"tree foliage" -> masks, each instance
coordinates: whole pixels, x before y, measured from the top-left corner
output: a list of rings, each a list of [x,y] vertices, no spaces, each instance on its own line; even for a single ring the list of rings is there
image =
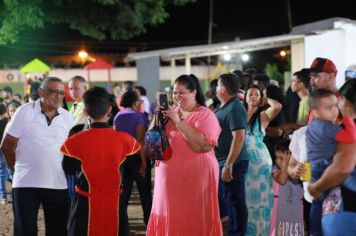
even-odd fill
[[[163,22],[168,16],[166,9],[169,5],[175,5],[179,6],[197,0],[4,0],[0,2],[0,44],[4,44],[16,42],[24,31],[28,29],[34,29],[43,28],[46,23],[54,24],[59,23],[65,23],[72,29],[79,31],[83,35],[88,36],[100,40],[108,39],[119,40],[125,40],[137,35],[145,32],[147,26],[154,26]]]
[[[284,77],[282,73],[280,72],[278,67],[276,63],[268,63],[265,67],[264,72],[271,78],[269,79],[277,80],[280,84],[284,84]]]

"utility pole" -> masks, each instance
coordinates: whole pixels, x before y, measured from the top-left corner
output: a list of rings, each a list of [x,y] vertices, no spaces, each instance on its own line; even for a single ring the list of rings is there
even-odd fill
[[[209,24],[208,28],[209,26],[208,33],[208,44],[211,44],[212,42],[212,38],[213,22],[213,0],[210,0],[209,5]]]
[[[214,0],[210,0],[209,3],[209,17],[208,34],[208,44],[209,46],[212,42],[212,38],[213,24],[213,4]],[[210,72],[210,68],[211,58],[209,54],[207,59],[208,69],[208,78],[209,80]]]
[[[287,12],[288,21],[289,33],[292,29],[292,20],[291,11],[290,4],[290,0],[286,0],[286,4]]]

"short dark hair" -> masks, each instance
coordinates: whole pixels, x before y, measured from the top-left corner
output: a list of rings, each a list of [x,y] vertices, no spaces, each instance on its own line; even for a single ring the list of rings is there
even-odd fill
[[[135,90],[136,89],[139,91],[140,95],[145,96],[147,95],[147,93],[146,89],[142,86],[135,86]]]
[[[233,73],[238,77],[240,84],[239,88],[240,86],[240,90],[241,89],[245,90],[247,85],[246,84],[246,77],[244,73],[240,70],[235,70],[231,73]]]
[[[260,73],[256,74],[253,80],[255,81],[262,82],[265,88],[270,84],[270,78],[267,74],[263,73]]]
[[[288,138],[285,137],[283,138],[277,142],[274,146],[274,151],[279,151],[284,152],[289,151],[289,147],[291,140]]]
[[[298,81],[302,82],[306,89],[307,88],[310,86],[310,79],[311,81],[310,74],[310,70],[306,68],[301,69],[303,70],[298,71],[293,74],[298,80]]]
[[[318,107],[321,99],[326,97],[335,96],[335,95],[332,91],[324,89],[318,89],[310,93],[308,97],[308,101],[310,109],[314,109]]]
[[[138,93],[135,91],[128,91],[123,94],[120,102],[120,106],[125,107],[132,107],[135,102],[139,101],[140,98],[139,97]]]
[[[227,91],[228,91],[229,95],[233,96],[237,95],[238,92],[240,87],[240,83],[238,78],[236,74],[231,73],[228,73],[220,75],[219,79],[221,84],[224,86]]]
[[[135,84],[131,81],[124,81],[122,85],[122,87],[126,87],[127,89],[127,91],[132,91],[133,89],[133,85]]]
[[[285,97],[283,93],[283,90],[279,87],[275,85],[270,85],[265,88],[266,95],[267,97],[275,100],[282,104],[282,108],[284,108],[285,104]]]
[[[84,93],[83,98],[85,108],[90,117],[94,119],[99,119],[104,117],[108,108],[109,108],[110,104],[109,95],[104,88],[98,87],[93,87]]]

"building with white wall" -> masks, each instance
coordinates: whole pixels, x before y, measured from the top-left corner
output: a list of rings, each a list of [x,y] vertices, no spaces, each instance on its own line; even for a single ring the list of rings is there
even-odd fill
[[[164,61],[170,61],[172,70],[172,75],[175,75],[176,65],[175,60],[185,59],[185,74],[192,73],[191,68],[191,58],[221,55],[227,53],[242,53],[254,51],[281,47],[290,46],[291,50],[291,70],[294,72],[306,67],[310,66],[314,58],[319,57],[325,57],[333,60],[338,69],[337,80],[337,86],[341,86],[344,82],[346,69],[351,65],[356,64],[356,21],[343,18],[332,18],[324,20],[294,27],[290,33],[284,35],[254,39],[205,45],[173,48],[129,54],[128,58],[142,64],[149,63],[150,60],[158,61],[158,58]],[[160,78],[158,74],[154,75],[151,71],[147,71],[145,66],[137,66],[138,71],[138,75],[145,75],[150,74],[150,78]],[[150,82],[146,78],[142,83],[154,85],[154,83]],[[150,89],[155,90],[155,86]],[[208,75],[203,76],[207,79]],[[140,76],[138,79],[140,83]]]
[[[289,46],[291,49],[291,67],[292,73],[305,67],[309,67],[314,58],[319,57],[325,57],[333,60],[338,69],[337,80],[337,85],[340,86],[344,81],[346,69],[350,66],[356,64],[356,21],[343,18],[333,18],[294,27],[289,34],[277,36],[254,39],[220,43],[214,44],[172,48],[138,53],[133,53],[128,55],[128,60],[136,60],[136,68],[114,68],[110,70],[92,70],[89,72],[91,81],[107,81],[110,72],[112,82],[128,80],[136,81],[141,85],[147,88],[149,97],[153,99],[155,91],[159,89],[159,80],[174,80],[178,75],[194,73],[200,78],[209,78],[210,69],[206,66],[191,66],[191,59],[193,58],[220,55],[227,53],[242,53],[254,51]],[[88,78],[88,71],[80,69],[55,69],[48,74],[62,78],[65,82],[75,75],[81,75],[85,78]],[[25,75],[16,70],[10,70],[8,71],[0,71],[0,82],[9,82],[11,77],[11,82],[24,81]],[[169,67],[160,67],[160,60],[169,61],[171,66]],[[185,59],[185,66],[176,66],[176,60]]]

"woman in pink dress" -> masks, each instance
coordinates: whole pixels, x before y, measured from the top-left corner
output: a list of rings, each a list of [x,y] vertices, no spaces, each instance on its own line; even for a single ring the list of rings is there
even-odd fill
[[[155,179],[153,201],[151,213],[147,229],[147,236],[184,236],[188,235],[211,236],[218,236],[222,235],[222,227],[220,221],[217,193],[218,185],[218,176],[219,172],[218,165],[214,152],[215,147],[221,130],[218,121],[213,112],[205,106],[205,100],[197,78],[193,75],[182,75],[175,80],[173,87],[173,97],[176,107],[163,112],[169,119],[166,126],[166,130],[172,150],[172,155],[170,159],[166,161],[160,161],[155,168]]]

